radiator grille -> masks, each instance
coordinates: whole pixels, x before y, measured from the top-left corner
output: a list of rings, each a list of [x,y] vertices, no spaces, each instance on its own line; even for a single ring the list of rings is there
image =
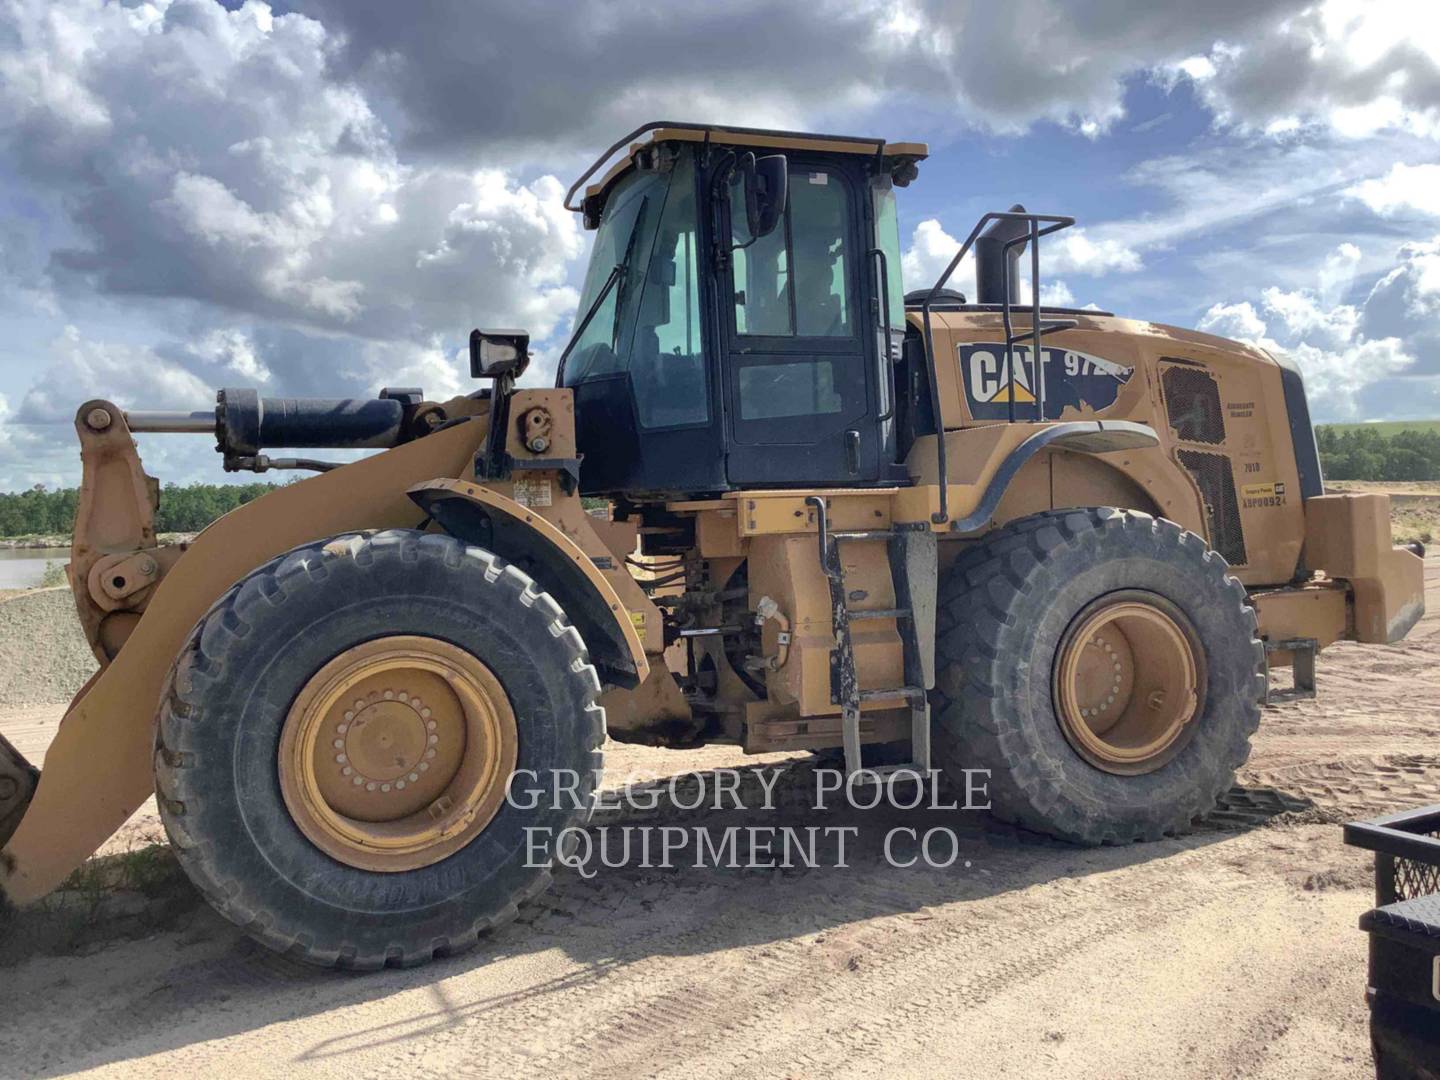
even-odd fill
[[[1196,482],[1203,496],[1210,528],[1210,544],[1232,565],[1245,565],[1247,561],[1243,532],[1229,457],[1221,454],[1181,449],[1177,455],[1182,466],[1188,470]]]
[[[1216,445],[1225,442],[1225,428],[1218,387],[1214,378],[1203,370],[1172,364],[1165,369],[1162,378],[1169,422],[1177,437],[1182,441]]]

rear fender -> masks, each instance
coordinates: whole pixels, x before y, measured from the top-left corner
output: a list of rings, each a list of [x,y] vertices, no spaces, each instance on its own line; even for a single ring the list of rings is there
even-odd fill
[[[1033,433],[998,459],[997,465],[985,482],[979,499],[968,513],[951,521],[948,528],[953,532],[967,534],[979,532],[992,524],[1002,500],[1022,468],[1042,450],[1061,450],[1096,456],[1125,451],[1144,451],[1158,446],[1159,440],[1154,430],[1147,425],[1126,421],[1073,421],[1034,426]],[[1117,470],[1129,475],[1129,469],[1116,465]],[[1142,482],[1141,487],[1148,492],[1150,487]]]

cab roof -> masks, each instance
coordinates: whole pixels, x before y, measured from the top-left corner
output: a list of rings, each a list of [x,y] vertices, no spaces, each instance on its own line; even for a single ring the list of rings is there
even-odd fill
[[[657,144],[674,141],[754,148],[792,149],[824,153],[844,153],[888,159],[897,164],[901,161],[917,162],[928,157],[928,145],[917,142],[888,143],[885,139],[667,121],[654,121],[641,126],[615,143],[567,190],[564,207],[573,212],[582,212],[599,202],[616,181],[635,166],[637,154]],[[623,148],[624,153],[597,182],[585,187],[582,202],[574,202],[575,194]]]

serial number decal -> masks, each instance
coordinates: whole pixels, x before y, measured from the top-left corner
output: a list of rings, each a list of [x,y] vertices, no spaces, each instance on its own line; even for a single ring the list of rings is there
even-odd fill
[[[1243,507],[1247,509],[1254,508],[1276,507],[1285,505],[1285,485],[1282,481],[1271,483],[1244,484],[1241,490]]]
[[[1018,344],[1013,350],[1014,372],[1008,370],[1004,346],[995,342],[957,344],[957,354],[971,414],[977,420],[1007,419],[1013,397],[1017,418],[1033,418],[1036,399],[1035,366],[1032,347]],[[1041,347],[1045,381],[1044,391],[1046,419],[1058,419],[1067,408],[1101,412],[1114,404],[1120,389],[1130,380],[1134,369],[1097,356],[1067,349]]]
[[[548,507],[552,505],[552,483],[549,479],[521,477],[513,481],[513,497],[516,502],[525,507]]]

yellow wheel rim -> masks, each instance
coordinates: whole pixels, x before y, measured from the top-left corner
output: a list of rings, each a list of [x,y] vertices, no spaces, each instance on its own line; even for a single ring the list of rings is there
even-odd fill
[[[308,680],[290,708],[282,731],[278,762],[281,790],[292,819],[311,842],[342,863],[369,871],[400,872],[436,863],[464,847],[483,831],[499,810],[517,757],[518,741],[514,712],[498,679],[482,661],[445,641],[419,636],[399,635],[373,640],[340,653]]]
[[[1128,591],[1101,598],[1078,615],[1062,639],[1054,670],[1054,692],[1057,715],[1065,736],[1075,750],[1095,767],[1128,776],[1155,771],[1173,758],[1188,740],[1203,706],[1204,660],[1193,626],[1177,608],[1156,594]]]

